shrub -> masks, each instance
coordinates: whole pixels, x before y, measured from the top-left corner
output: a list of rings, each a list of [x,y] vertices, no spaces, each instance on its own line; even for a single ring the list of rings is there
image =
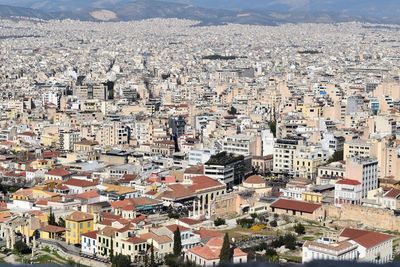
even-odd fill
[[[225,219],[219,218],[218,218],[214,221],[214,225],[217,227],[223,225],[227,224],[226,223]]]
[[[302,235],[305,234],[305,229],[304,225],[303,225],[300,223],[299,223],[294,226],[294,230],[298,235]]]
[[[17,241],[14,246],[14,250],[18,253],[23,254],[27,254],[31,253],[31,249],[30,248],[27,244],[22,241]]]

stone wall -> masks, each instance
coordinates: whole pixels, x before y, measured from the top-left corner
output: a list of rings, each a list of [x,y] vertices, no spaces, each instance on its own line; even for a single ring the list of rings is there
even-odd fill
[[[352,205],[343,205],[339,208],[332,206],[326,206],[326,213],[327,217],[332,219],[342,221],[347,221],[347,224],[350,224],[350,221],[357,222],[361,223],[364,226],[374,228],[384,229],[384,230],[400,232],[400,217],[396,217],[393,212],[393,211],[382,209]]]

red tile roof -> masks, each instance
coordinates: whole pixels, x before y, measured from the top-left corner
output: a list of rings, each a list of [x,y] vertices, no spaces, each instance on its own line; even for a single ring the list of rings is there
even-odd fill
[[[51,170],[46,173],[47,175],[58,176],[67,176],[71,175],[71,173],[62,168],[58,169],[55,169]]]
[[[97,183],[92,181],[77,179],[73,178],[63,183],[63,184],[67,186],[84,187],[92,187],[97,185]]]
[[[93,190],[79,194],[74,195],[75,198],[85,199],[89,199],[99,197],[100,195],[96,192],[98,191]]]
[[[164,226],[172,232],[174,233],[178,228],[178,226],[181,233],[190,230],[189,228],[181,226],[179,226],[175,224],[166,226]]]
[[[67,230],[63,227],[62,227],[51,225],[45,225],[47,226],[42,226],[40,229],[40,231],[55,233],[65,232]]]
[[[97,237],[97,232],[99,231],[95,230],[97,231],[91,231],[80,235],[93,239],[96,239]]]
[[[312,213],[316,211],[318,209],[322,207],[322,205],[318,204],[310,203],[302,201],[281,198],[279,199],[278,199],[270,205],[271,208],[275,208],[279,209],[290,210],[308,213]]]
[[[132,237],[127,240],[127,241],[134,244],[146,243],[147,241],[144,239],[137,237]]]
[[[222,183],[207,176],[196,176],[191,178],[192,182],[193,182],[191,186],[188,187],[195,192],[207,190],[215,188],[216,189],[222,189],[226,188],[226,185]]]
[[[223,237],[224,235],[224,234],[218,231],[213,230],[201,229],[200,230],[194,231],[194,233],[200,235],[200,238],[203,239],[208,239],[216,237]]]
[[[185,186],[180,184],[173,184],[168,186],[168,190],[161,193],[157,198],[160,199],[164,198],[168,199],[177,200],[182,199],[189,198],[194,196],[194,191]]]
[[[348,238],[354,241],[360,245],[366,248],[371,248],[391,239],[393,239],[393,236],[377,232],[348,228],[346,228],[341,232],[340,236]]]
[[[179,221],[186,224],[191,225],[195,225],[203,222],[201,220],[197,220],[189,218],[180,218]]]
[[[398,198],[400,195],[400,190],[398,189],[393,188],[391,189],[387,192],[385,193],[384,197],[391,198]]]
[[[251,175],[253,176],[249,176],[244,182],[244,183],[255,184],[266,184],[266,181],[262,176],[258,175]]]
[[[336,182],[336,184],[352,185],[361,185],[361,183],[359,181],[351,179],[343,179]]]

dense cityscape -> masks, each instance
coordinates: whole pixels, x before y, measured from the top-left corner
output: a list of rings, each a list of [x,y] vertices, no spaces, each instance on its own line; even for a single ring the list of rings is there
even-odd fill
[[[329,260],[386,263],[400,259],[400,26],[353,22],[324,24],[303,23],[274,26],[240,25],[236,24],[201,26],[196,21],[175,19],[155,19],[126,22],[95,22],[71,20],[1,19],[0,27],[0,262],[15,264],[48,264],[82,266],[181,266],[216,266],[226,263],[264,262],[277,263],[306,263],[318,260]]]

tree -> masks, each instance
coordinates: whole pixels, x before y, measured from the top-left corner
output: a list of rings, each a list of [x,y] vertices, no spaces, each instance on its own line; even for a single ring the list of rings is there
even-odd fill
[[[279,263],[279,256],[276,250],[271,248],[267,248],[265,254],[265,259],[267,262],[274,263]]]
[[[342,155],[344,155],[344,151],[342,150],[339,150],[335,151],[333,155],[331,157],[327,162],[327,164],[334,162],[340,161],[343,160],[344,156]]]
[[[223,243],[220,254],[220,264],[226,264],[231,262],[233,257],[233,249],[232,249],[230,244],[228,232],[227,234],[226,232],[223,241]]]
[[[48,224],[51,225],[57,226],[57,224],[54,213],[53,213],[51,208],[50,207],[50,212],[48,218]]]
[[[237,113],[237,109],[235,107],[231,106],[232,107],[228,110],[228,114],[232,115],[236,115]]]
[[[303,225],[300,223],[299,223],[294,226],[294,230],[298,235],[302,235],[305,234],[305,229],[304,225]]]
[[[58,226],[63,227],[65,228],[66,224],[65,225],[65,221],[61,216],[58,221]]]
[[[158,265],[156,263],[155,261],[154,248],[153,243],[151,243],[150,252],[150,267],[154,267]]]
[[[275,138],[276,136],[276,126],[277,124],[275,120],[270,122],[269,123],[269,127],[271,131],[271,132]]]
[[[277,222],[278,221],[274,220],[269,223],[271,227],[277,227]]]
[[[182,250],[182,246],[181,235],[179,227],[177,227],[176,231],[174,233],[174,241],[173,254],[177,257],[179,257],[181,254]]]
[[[167,254],[166,256],[165,254],[164,261],[165,265],[166,265],[170,267],[178,267],[179,265],[179,263],[177,257],[173,254]]]
[[[22,254],[27,254],[31,253],[31,250],[29,246],[24,242],[20,240],[18,241],[14,244],[14,249],[17,253]]]
[[[295,236],[291,234],[286,234],[283,238],[283,243],[284,241],[285,248],[292,250],[295,250],[296,248],[296,236]]]
[[[223,225],[227,224],[226,223],[226,221],[222,218],[218,218],[214,221],[214,225],[217,227]]]
[[[131,265],[131,260],[130,256],[122,255],[123,254],[118,254],[114,256],[111,261],[112,267],[126,267]]]

